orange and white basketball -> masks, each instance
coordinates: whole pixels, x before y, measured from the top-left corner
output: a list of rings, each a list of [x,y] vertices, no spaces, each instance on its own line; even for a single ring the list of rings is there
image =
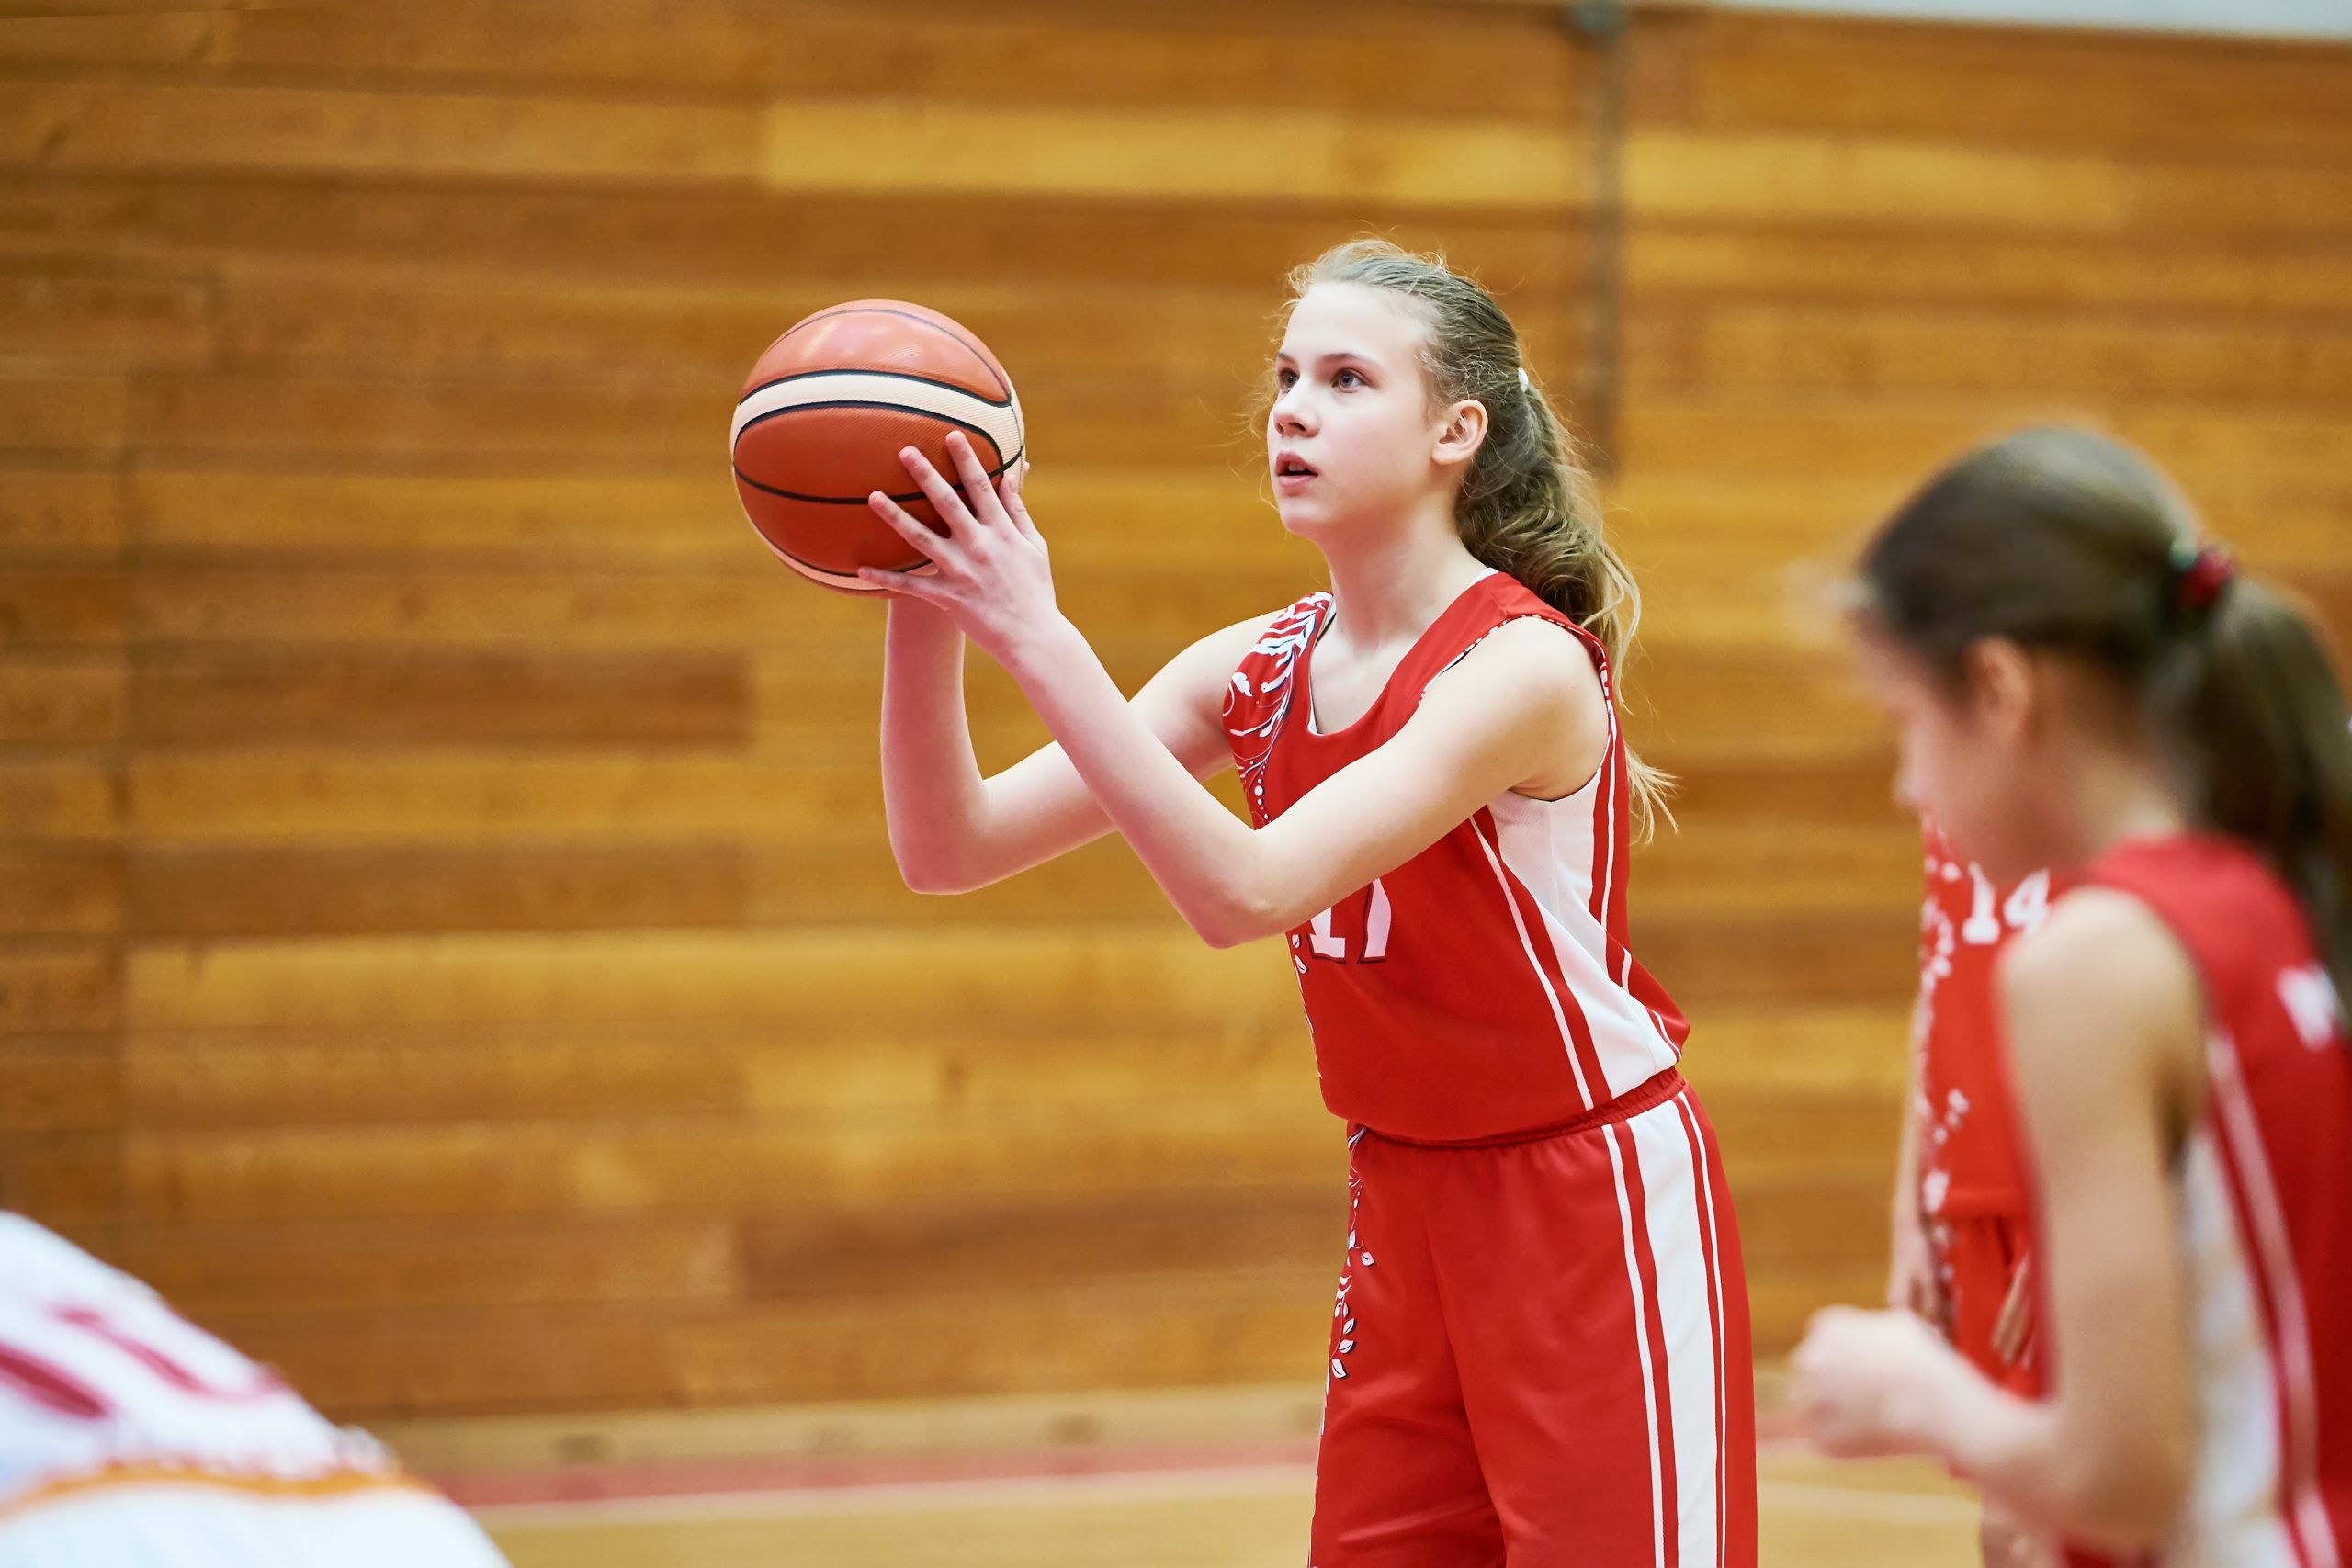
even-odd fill
[[[823,586],[849,592],[878,592],[855,576],[861,566],[910,571],[927,561],[869,510],[867,496],[879,489],[935,530],[943,525],[899,459],[901,448],[915,446],[953,482],[956,474],[944,441],[950,430],[963,429],[992,478],[1022,460],[1025,438],[1018,399],[1002,365],[978,338],[943,313],[901,301],[863,299],[819,310],[786,331],[758,358],[741,393],[732,428],[733,472],[744,512],[763,540],[789,567]]]

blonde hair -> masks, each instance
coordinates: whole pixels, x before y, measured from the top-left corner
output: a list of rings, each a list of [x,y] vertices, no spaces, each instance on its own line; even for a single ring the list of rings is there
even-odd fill
[[[1516,329],[1483,286],[1449,267],[1442,255],[1417,254],[1382,239],[1363,239],[1342,244],[1293,271],[1288,280],[1293,306],[1317,284],[1348,282],[1400,294],[1426,325],[1420,367],[1438,404],[1476,400],[1487,410],[1488,428],[1458,491],[1454,512],[1456,531],[1474,558],[1510,575],[1592,635],[1609,653],[1613,682],[1620,680],[1642,615],[1636,580],[1605,539],[1597,493],[1572,436],[1523,362]],[[1672,776],[1643,761],[1626,747],[1637,837],[1648,837],[1672,787]]]

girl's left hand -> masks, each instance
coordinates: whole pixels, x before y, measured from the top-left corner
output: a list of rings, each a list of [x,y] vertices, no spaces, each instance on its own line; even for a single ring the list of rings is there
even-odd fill
[[[1926,1324],[1910,1312],[1869,1312],[1833,1306],[1815,1314],[1791,1364],[1795,1378],[1792,1403],[1808,1438],[1825,1453],[1849,1458],[1918,1451],[1923,1446],[1920,1414],[1935,1398],[1934,1384],[1950,1350]]]
[[[993,485],[964,433],[950,432],[946,445],[964,488],[960,492],[912,446],[900,450],[900,460],[948,529],[944,536],[915,518],[878,490],[867,498],[871,510],[933,563],[931,571],[910,574],[863,568],[860,580],[941,608],[971,638],[1001,662],[1006,647],[1018,636],[1048,627],[1058,617],[1046,543],[1026,512],[1020,491],[1025,460]]]

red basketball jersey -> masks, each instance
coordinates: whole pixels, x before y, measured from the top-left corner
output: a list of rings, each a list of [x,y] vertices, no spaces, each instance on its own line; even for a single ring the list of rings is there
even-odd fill
[[[1918,1119],[1920,1208],[1932,1220],[2024,1214],[2029,1190],[2014,1121],[1996,977],[1998,957],[2012,938],[2039,927],[2047,913],[2051,879],[2040,873],[2011,887],[1998,887],[1930,827],[1925,829],[1926,890],[1922,913],[1919,987],[1915,1021],[1915,1044],[1920,1055]]]
[[[1275,618],[1234,674],[1224,718],[1253,818],[1262,828],[1329,776],[1391,739],[1417,709],[1430,683],[1503,623],[1533,616],[1565,627],[1590,654],[1611,704],[1610,740],[1596,776],[1568,798],[1544,803],[1505,793],[1427,849],[1290,933],[1289,942],[1317,1050],[1325,1102],[1339,1116],[1394,1137],[1433,1142],[1472,1141],[1564,1123],[1636,1088],[1676,1063],[1688,1026],[1671,1000],[1633,958],[1625,941],[1629,812],[1627,764],[1602,645],[1509,576],[1492,572],[1464,591],[1408,650],[1372,706],[1357,722],[1328,734],[1317,727],[1310,699],[1312,654],[1336,609],[1329,594],[1309,595]]]
[[[2178,1258],[2188,1283],[2199,1436],[2191,1493],[2160,1563],[2339,1568],[2352,1551],[2352,1055],[2341,1007],[2300,907],[2270,870],[2244,846],[2221,837],[2183,835],[2127,844],[2094,863],[2084,880],[2136,897],[2165,922],[2193,961],[2207,1001],[2206,1105],[2176,1165]]]

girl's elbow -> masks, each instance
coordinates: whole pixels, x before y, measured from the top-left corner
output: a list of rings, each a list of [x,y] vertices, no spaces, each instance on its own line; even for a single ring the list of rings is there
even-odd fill
[[[1281,911],[1245,896],[1231,896],[1217,898],[1201,908],[1185,912],[1188,923],[1208,946],[1221,950],[1238,947],[1286,931]]]

